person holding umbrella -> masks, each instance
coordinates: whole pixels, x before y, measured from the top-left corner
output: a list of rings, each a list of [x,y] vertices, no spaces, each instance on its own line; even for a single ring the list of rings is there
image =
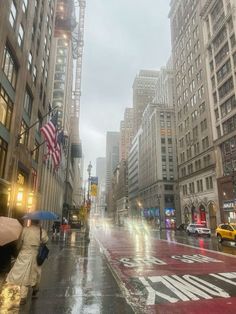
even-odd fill
[[[3,216],[0,216],[0,270],[0,274],[4,275],[10,271],[12,259],[17,257],[17,241],[19,238],[22,231],[22,227],[18,220],[16,219],[11,218]]]
[[[31,221],[31,226],[27,227],[24,227],[20,238],[20,251],[14,265],[8,275],[6,279],[7,283],[21,286],[20,287],[20,293],[21,299],[20,304],[25,304],[27,298],[28,292],[28,288],[31,286],[33,289],[33,298],[38,293],[41,276],[41,266],[38,266],[36,259],[40,243],[46,243],[48,240],[48,236],[45,230],[41,228],[39,220],[35,220],[27,217],[27,215],[22,218],[26,219],[32,219]]]

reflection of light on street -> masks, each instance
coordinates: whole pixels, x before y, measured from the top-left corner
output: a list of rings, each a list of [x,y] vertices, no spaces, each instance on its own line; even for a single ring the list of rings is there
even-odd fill
[[[199,246],[200,248],[204,248],[204,241],[201,237],[201,240],[199,237]]]
[[[135,247],[136,253],[139,253],[140,251],[140,241],[139,236],[137,233],[135,236]]]
[[[175,231],[171,230],[167,230],[166,235],[167,241],[170,242],[176,241],[175,236]]]
[[[145,234],[144,238],[145,242],[144,250],[145,252],[145,257],[149,257],[150,253],[151,245],[151,239],[150,234]]]
[[[76,241],[76,232],[73,232],[71,235],[71,243],[75,243]]]
[[[14,307],[14,310],[18,308],[20,300],[20,287],[15,285],[11,285],[5,284],[7,285],[4,285],[2,290],[0,294],[0,303],[1,313],[13,313],[12,310]],[[19,312],[17,311],[18,312],[13,312],[15,313]]]
[[[67,240],[66,239],[66,232],[64,230],[63,235],[63,241]]]

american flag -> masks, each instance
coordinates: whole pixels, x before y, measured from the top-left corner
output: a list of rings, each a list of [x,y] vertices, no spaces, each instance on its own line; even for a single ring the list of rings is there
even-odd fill
[[[57,140],[55,148],[53,152],[52,153],[52,158],[54,165],[54,169],[58,169],[61,159],[61,146],[64,142],[64,134],[63,130],[59,132],[57,136]]]
[[[40,130],[44,137],[47,143],[49,153],[54,151],[55,148],[57,143],[57,126],[58,114],[58,110],[52,117],[50,121],[43,126]]]

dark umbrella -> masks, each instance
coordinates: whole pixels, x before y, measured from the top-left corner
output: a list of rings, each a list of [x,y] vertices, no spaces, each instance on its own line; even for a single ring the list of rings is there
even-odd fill
[[[22,217],[22,219],[39,220],[58,220],[59,218],[60,217],[56,214],[50,211],[36,211],[28,213]]]

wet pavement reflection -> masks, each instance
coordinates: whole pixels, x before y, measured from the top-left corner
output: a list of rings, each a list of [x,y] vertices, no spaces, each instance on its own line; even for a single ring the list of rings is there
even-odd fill
[[[236,243],[228,241],[224,241],[223,243],[218,243],[218,241],[214,234],[213,236],[212,234],[211,238],[192,235],[188,236],[185,231],[164,230],[160,231],[152,231],[150,235],[156,238],[165,240],[184,244],[196,247],[217,251],[234,255],[236,255]]]
[[[38,299],[32,299],[29,297],[26,306],[19,307],[19,287],[5,286],[0,295],[0,313],[29,314],[58,314],[75,314],[79,313],[83,314],[104,313],[134,313],[132,309],[127,302],[119,281],[117,283],[111,271],[104,253],[93,235],[100,232],[104,235],[104,239],[109,242],[111,237],[112,232],[117,234],[118,238],[121,233],[128,232],[121,228],[105,225],[104,226],[94,225],[91,231],[91,237],[90,242],[86,241],[82,232],[75,230],[70,232],[66,232],[52,239],[49,244],[50,252],[49,258],[45,263],[43,267],[42,277]],[[135,253],[132,263],[137,263],[140,274],[146,268],[145,263],[142,264],[140,259],[149,258],[153,250],[155,239],[160,239],[165,240],[167,245],[174,242],[184,244],[188,246],[217,251],[234,255],[236,255],[236,247],[235,243],[229,242],[218,243],[217,239],[213,234],[211,238],[193,236],[189,236],[183,231],[161,230],[152,230],[145,228],[128,229],[132,240],[132,247]],[[123,243],[121,237],[116,245],[118,245],[116,250],[125,256],[130,253],[126,251],[126,244],[127,239],[125,236]]]
[[[86,242],[80,232],[76,231],[70,233],[66,233],[59,238],[53,239],[50,244],[50,256],[44,267],[38,300],[32,300],[30,313],[50,313],[57,314],[70,313],[74,314],[81,313],[86,313],[90,314],[97,313],[133,313],[122,294],[117,283],[108,267],[107,262],[97,243],[93,237],[91,237],[90,243]]]

